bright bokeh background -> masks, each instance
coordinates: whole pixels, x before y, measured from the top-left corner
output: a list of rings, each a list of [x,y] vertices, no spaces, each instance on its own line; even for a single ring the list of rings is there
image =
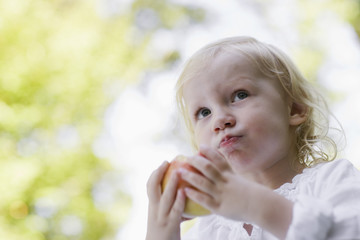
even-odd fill
[[[360,24],[360,0],[195,0],[52,0],[12,1],[0,0],[0,212],[0,239],[16,240],[71,239],[92,240],[129,239],[145,239],[147,211],[146,181],[152,171],[165,160],[170,160],[177,154],[191,154],[174,103],[174,85],[183,63],[194,51],[211,41],[234,35],[250,35],[279,47],[290,55],[308,79],[318,86],[326,96],[335,115],[343,125],[348,143],[339,156],[347,158],[360,168],[360,94],[360,46],[359,42]]]

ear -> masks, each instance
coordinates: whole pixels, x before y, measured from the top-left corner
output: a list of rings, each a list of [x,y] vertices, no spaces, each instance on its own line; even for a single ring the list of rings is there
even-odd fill
[[[293,126],[297,126],[301,124],[306,121],[307,117],[308,109],[308,107],[302,104],[297,103],[293,102],[290,107],[290,113],[289,120],[289,124]]]

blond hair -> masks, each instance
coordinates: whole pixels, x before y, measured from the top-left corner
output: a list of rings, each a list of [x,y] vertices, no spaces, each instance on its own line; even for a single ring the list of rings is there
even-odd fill
[[[264,43],[250,37],[242,36],[223,39],[205,46],[195,53],[186,63],[176,85],[176,98],[180,112],[183,116],[185,123],[191,138],[192,146],[196,149],[198,148],[194,139],[194,131],[187,108],[183,96],[183,87],[186,82],[192,79],[198,74],[205,70],[208,63],[216,57],[218,53],[227,52],[235,54],[240,54],[248,58],[265,76],[279,80],[279,81],[292,102],[299,104],[307,108],[307,120],[296,128],[296,144],[297,158],[300,164],[307,167],[320,162],[329,161],[333,160],[337,154],[337,146],[334,140],[328,136],[329,128],[329,117],[330,113],[326,101],[306,79],[302,75],[298,69],[287,55],[279,49],[269,44]],[[297,163],[290,163],[294,166]]]

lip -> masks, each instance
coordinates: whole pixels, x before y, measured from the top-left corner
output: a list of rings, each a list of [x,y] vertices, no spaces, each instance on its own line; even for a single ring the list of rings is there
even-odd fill
[[[237,142],[243,137],[241,136],[232,136],[228,135],[224,137],[223,137],[220,142],[219,147],[224,148],[231,146]]]

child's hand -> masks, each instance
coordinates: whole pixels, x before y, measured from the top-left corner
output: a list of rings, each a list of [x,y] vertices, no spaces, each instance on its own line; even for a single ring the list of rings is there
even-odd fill
[[[180,240],[180,224],[183,219],[181,216],[184,210],[185,202],[185,193],[181,190],[177,190],[177,184],[179,180],[179,175],[175,172],[173,173],[163,193],[161,193],[161,182],[169,164],[166,162],[156,170],[151,175],[147,183],[147,190],[149,201],[147,233],[146,240]]]
[[[292,218],[292,213],[293,203],[285,198],[275,193],[271,190],[259,184],[246,179],[238,174],[233,172],[227,162],[221,154],[207,147],[200,147],[200,155],[189,158],[189,163],[200,171],[204,176],[187,171],[181,171],[181,177],[199,190],[199,191],[189,188],[185,189],[186,195],[193,200],[208,209],[212,212],[234,220],[254,223],[272,233],[281,239],[285,237]]]
[[[253,188],[262,187],[233,172],[224,157],[218,152],[206,147],[200,147],[200,154],[189,158],[189,163],[200,171],[204,176],[187,171],[181,170],[181,177],[200,191],[195,190],[190,188],[186,189],[186,195],[193,200],[207,208],[212,212],[234,220],[251,221],[251,214],[249,208],[251,204],[251,193]]]

